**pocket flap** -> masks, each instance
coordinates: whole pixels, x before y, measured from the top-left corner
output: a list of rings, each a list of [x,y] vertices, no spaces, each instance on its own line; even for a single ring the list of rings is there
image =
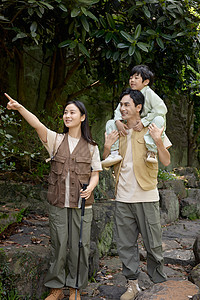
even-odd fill
[[[81,163],[87,163],[91,164],[91,158],[87,157],[76,157],[76,162]]]

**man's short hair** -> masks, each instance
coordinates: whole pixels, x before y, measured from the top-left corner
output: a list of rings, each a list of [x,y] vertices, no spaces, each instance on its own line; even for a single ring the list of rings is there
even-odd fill
[[[142,105],[142,107],[140,111],[140,115],[143,109],[145,99],[143,94],[138,90],[134,90],[130,88],[126,88],[128,89],[123,90],[120,96],[120,101],[125,95],[129,95],[132,99],[135,105],[136,106],[140,104]]]
[[[151,87],[153,83],[154,79],[154,75],[153,72],[151,72],[148,66],[144,65],[137,65],[135,66],[131,69],[130,76],[133,76],[134,74],[141,75],[141,76],[144,82],[147,78],[149,80],[149,84],[147,84]]]

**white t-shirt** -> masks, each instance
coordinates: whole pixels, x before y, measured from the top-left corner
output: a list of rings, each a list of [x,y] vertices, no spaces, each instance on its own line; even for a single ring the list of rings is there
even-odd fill
[[[118,180],[117,190],[116,201],[124,202],[127,203],[150,202],[154,202],[159,201],[159,196],[158,189],[156,188],[152,190],[147,191],[142,189],[138,183],[136,178],[135,175],[133,167],[132,150],[132,145],[131,140],[132,130],[134,129],[129,129],[129,131],[127,137],[127,148],[125,156],[123,160],[119,176],[119,182]],[[164,143],[165,147],[168,148],[171,144],[171,143],[168,138]]]
[[[51,157],[56,154],[58,148],[62,142],[64,138],[65,134],[58,134],[55,132],[48,129],[47,130],[47,141],[45,144],[43,141],[43,144],[47,150],[50,156]],[[93,146],[95,145],[88,144],[91,155],[91,165],[92,171],[102,171],[102,168],[100,158],[99,150],[97,145]],[[79,139],[71,137],[68,133],[69,152],[72,153],[77,144],[79,140]],[[66,183],[65,202],[65,207],[69,207],[69,172],[66,177]]]

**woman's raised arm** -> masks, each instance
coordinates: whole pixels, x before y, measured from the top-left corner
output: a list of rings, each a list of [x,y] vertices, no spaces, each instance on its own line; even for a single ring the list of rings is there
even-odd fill
[[[4,95],[8,98],[9,102],[7,104],[7,109],[12,110],[17,110],[22,116],[36,131],[38,135],[43,142],[47,142],[47,129],[39,120],[35,115],[28,111],[28,110],[15,100],[11,98],[8,94],[4,93]]]

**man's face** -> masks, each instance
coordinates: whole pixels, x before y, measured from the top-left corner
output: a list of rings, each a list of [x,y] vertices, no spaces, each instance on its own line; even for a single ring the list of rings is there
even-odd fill
[[[136,108],[135,105],[132,98],[131,99],[130,95],[126,95],[121,99],[120,104],[120,110],[122,117],[123,120],[128,120],[132,118],[134,118],[134,119],[138,116],[140,108],[139,109],[139,104]]]
[[[147,79],[143,81],[143,79],[141,75],[139,74],[135,74],[137,73],[133,74],[131,77],[130,75],[129,82],[130,87],[134,90],[139,90],[140,92],[143,88],[149,84],[149,79]]]

